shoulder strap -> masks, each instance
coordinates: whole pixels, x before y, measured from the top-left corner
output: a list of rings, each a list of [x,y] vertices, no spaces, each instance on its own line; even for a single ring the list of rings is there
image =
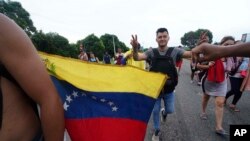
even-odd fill
[[[151,69],[155,67],[155,64],[157,59],[156,58],[160,57],[160,56],[159,52],[157,48],[153,48],[152,50],[153,54],[153,57],[152,58],[148,60],[151,67],[150,68],[150,72],[151,70]]]
[[[166,54],[164,55],[171,57],[171,54],[174,49],[174,47],[169,47],[167,50]]]
[[[158,48],[154,48],[152,49],[153,55],[153,57],[150,62],[150,64],[152,67],[154,63],[155,65],[157,58],[160,58],[171,57],[171,54],[174,48],[173,47],[169,47],[171,48],[168,48],[165,54],[166,55],[160,55],[159,50],[158,52]]]
[[[157,48],[154,48],[152,49],[154,57],[159,57],[160,56],[159,52]]]
[[[239,61],[238,65],[236,66],[235,71],[237,72],[241,65],[243,61]]]
[[[235,64],[237,61],[237,57],[235,56],[233,56],[233,60]]]

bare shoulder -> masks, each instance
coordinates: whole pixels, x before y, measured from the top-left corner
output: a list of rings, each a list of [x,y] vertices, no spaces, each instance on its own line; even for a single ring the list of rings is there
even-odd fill
[[[8,71],[21,86],[24,91],[31,97],[35,100],[38,100],[40,96],[37,92],[41,93],[45,93],[44,87],[48,87],[48,91],[53,86],[51,82],[44,66],[35,48],[30,39],[22,29],[10,19],[3,15],[0,15],[0,43],[0,61],[5,67]]]

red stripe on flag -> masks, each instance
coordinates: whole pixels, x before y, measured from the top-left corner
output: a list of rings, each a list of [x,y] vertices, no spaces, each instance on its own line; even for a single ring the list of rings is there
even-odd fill
[[[143,141],[146,132],[147,124],[141,121],[132,120],[132,119],[110,118],[92,118],[90,119],[66,119],[66,127],[72,141]]]

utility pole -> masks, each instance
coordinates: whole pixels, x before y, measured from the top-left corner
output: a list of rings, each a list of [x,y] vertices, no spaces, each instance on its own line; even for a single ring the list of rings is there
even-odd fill
[[[114,57],[116,53],[115,47],[114,36],[112,36],[113,42],[114,53]]]

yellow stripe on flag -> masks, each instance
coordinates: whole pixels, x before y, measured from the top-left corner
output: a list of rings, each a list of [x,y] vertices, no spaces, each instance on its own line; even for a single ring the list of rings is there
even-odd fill
[[[162,74],[158,73],[154,73],[145,71],[134,67],[128,66],[107,65],[87,62],[82,61],[75,59],[63,57],[55,55],[46,54],[46,53],[39,52],[39,54],[44,61],[45,59],[47,69],[55,73],[54,75],[58,78],[66,81],[70,83],[76,87],[87,91],[98,92],[134,92],[146,95],[153,98],[157,98],[159,94],[162,87],[166,80],[166,76]]]

